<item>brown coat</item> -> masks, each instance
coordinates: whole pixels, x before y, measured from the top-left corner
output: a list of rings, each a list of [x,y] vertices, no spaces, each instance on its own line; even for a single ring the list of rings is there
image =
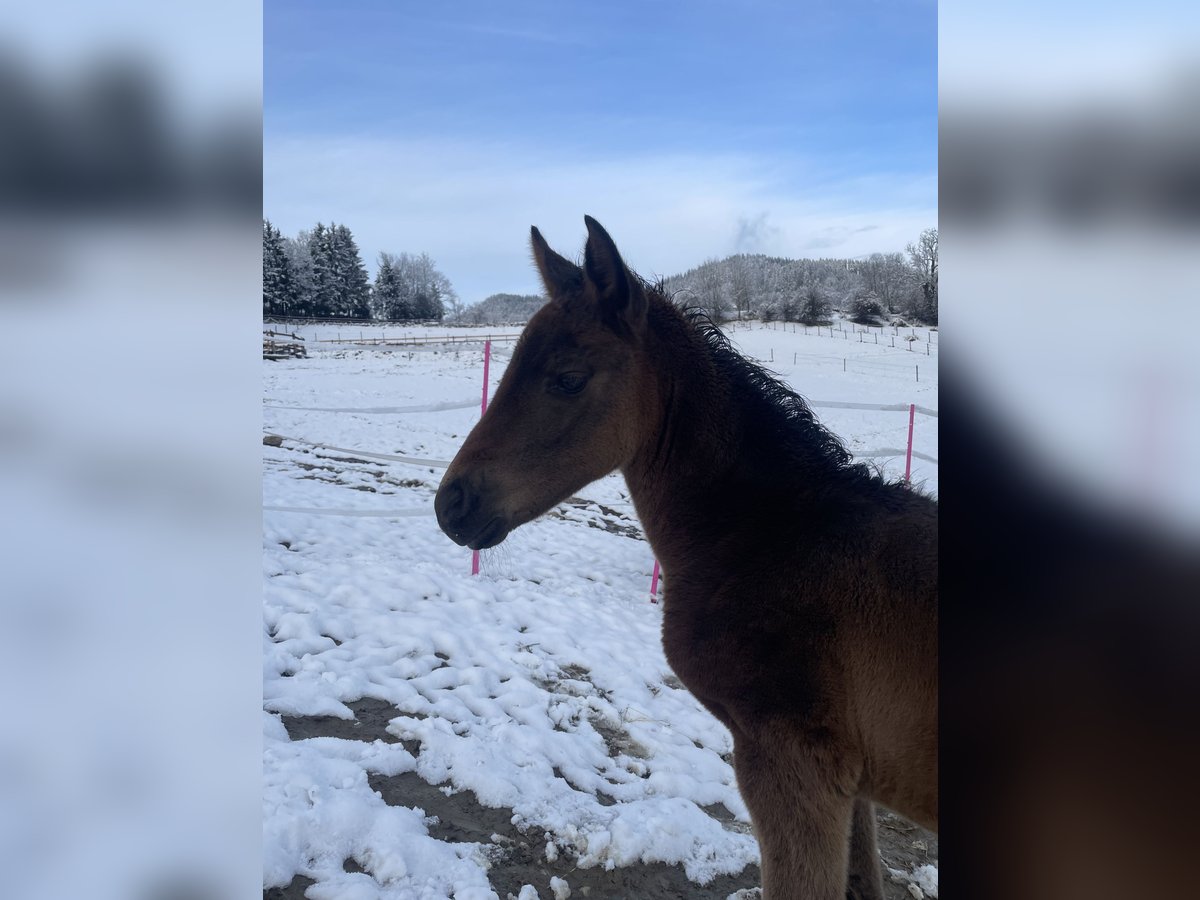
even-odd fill
[[[663,639],[668,661],[683,683],[734,734],[734,768],[762,850],[764,899],[882,897],[872,802],[878,802],[936,831],[938,802],[937,503],[901,484],[889,484],[858,464],[789,388],[736,353],[715,326],[683,312],[626,268],[606,231],[586,217],[589,234],[583,268],[562,258],[532,229],[534,257],[552,300],[529,322],[487,413],[466,440],[444,478],[435,503],[440,526],[457,542],[477,548],[495,546],[515,527],[540,515],[590,482],[617,469],[623,472],[647,535],[666,576]]]

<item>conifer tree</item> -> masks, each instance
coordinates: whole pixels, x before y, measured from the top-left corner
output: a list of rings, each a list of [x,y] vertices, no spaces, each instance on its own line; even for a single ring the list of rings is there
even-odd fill
[[[309,314],[318,317],[328,317],[337,315],[336,263],[333,257],[333,250],[331,238],[331,229],[326,228],[323,223],[318,222],[310,234],[308,246],[312,265],[312,289]]]
[[[264,218],[263,223],[263,314],[281,316],[294,314],[295,308],[298,298],[298,287],[287,256],[285,252],[281,232]]]
[[[356,244],[349,228],[344,225],[337,225],[332,231],[332,242],[338,278],[338,295],[339,315],[354,318],[370,318],[370,286],[367,273]]]
[[[282,237],[282,245],[295,285],[296,296],[293,306],[293,314],[300,316],[311,316],[313,291],[312,276],[312,261],[309,250],[311,232],[302,230],[295,238]]]
[[[391,254],[381,251],[373,292],[374,314],[376,318],[387,320],[400,320],[412,318],[411,309],[401,291],[400,275],[397,266],[397,259]]]

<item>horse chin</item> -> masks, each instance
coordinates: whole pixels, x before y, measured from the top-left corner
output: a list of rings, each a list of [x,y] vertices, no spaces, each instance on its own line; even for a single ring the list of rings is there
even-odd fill
[[[555,503],[546,504],[544,509],[540,506],[518,510],[495,516],[490,520],[470,538],[460,542],[474,550],[482,550],[497,546],[504,541],[511,532],[531,521],[553,508]]]
[[[475,535],[464,543],[471,549],[477,551],[491,548],[503,542],[512,529],[508,522],[502,517],[498,516],[493,518]]]

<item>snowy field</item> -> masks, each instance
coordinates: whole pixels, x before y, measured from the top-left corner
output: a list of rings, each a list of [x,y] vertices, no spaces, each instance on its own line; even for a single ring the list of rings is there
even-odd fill
[[[281,437],[264,444],[264,886],[281,896],[312,898],[493,898],[726,896],[757,883],[757,850],[730,766],[730,735],[674,679],[660,649],[660,607],[647,602],[653,562],[619,475],[610,476],[482,554],[482,575],[470,576],[470,551],[453,544],[437,527],[431,504],[442,472],[480,414],[482,345],[385,347],[357,345],[358,327],[306,326],[307,359],[264,362],[264,432]],[[783,376],[854,453],[899,449],[899,454],[871,457],[889,476],[902,476],[909,415],[905,412],[823,406],[824,402],[937,407],[938,334],[920,328],[863,335],[742,322],[729,330],[738,348]],[[937,896],[937,866],[920,863],[927,842],[915,841],[918,852],[892,867],[895,896]],[[937,494],[937,418],[916,415],[912,480]],[[514,345],[493,344],[490,388],[499,381]],[[407,329],[409,334],[468,335],[471,329]],[[363,337],[400,337],[400,329],[363,327]],[[513,334],[518,328],[480,328],[474,333]]]

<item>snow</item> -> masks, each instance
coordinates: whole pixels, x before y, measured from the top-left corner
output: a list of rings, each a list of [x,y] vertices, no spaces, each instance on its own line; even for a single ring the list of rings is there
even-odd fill
[[[367,776],[412,774],[451,793],[468,792],[483,806],[511,811],[511,821],[553,860],[564,855],[582,868],[660,862],[679,865],[697,885],[759,861],[730,763],[730,734],[674,679],[662,653],[660,607],[646,602],[653,562],[619,475],[610,476],[580,491],[583,504],[565,504],[482,554],[482,575],[470,576],[470,553],[442,535],[431,510],[442,467],[381,460],[289,440],[263,448],[264,887],[287,885],[297,874],[315,880],[308,897],[481,898],[495,896],[486,877],[495,846],[438,839],[428,810],[389,806]],[[303,327],[310,358],[265,363],[264,431],[357,451],[449,461],[479,416],[482,346],[356,347],[346,326]],[[812,400],[937,407],[937,334],[916,330],[932,342],[929,355],[847,338],[798,333],[755,323],[735,326],[731,338]],[[290,741],[281,716],[354,717],[348,705],[364,697],[393,705],[387,740],[357,741],[328,737]],[[906,446],[908,417],[902,412],[821,407],[817,414],[856,451]],[[937,419],[918,415],[913,448],[937,458]],[[913,459],[913,480],[936,493],[937,463]],[[495,343],[491,365],[492,390],[511,356],[512,343]],[[274,508],[409,512],[392,517],[298,513]],[[893,476],[903,474],[903,456],[874,460]],[[735,819],[723,824],[703,810],[719,802]],[[917,882],[936,897],[936,868]],[[548,888],[556,898],[568,896],[565,881]],[[517,329],[484,328],[475,334],[514,333]],[[433,328],[426,332],[470,334],[471,330]],[[363,871],[345,871],[348,858]]]
[[[923,897],[938,898],[938,870],[936,866],[927,864],[918,867],[909,873],[889,867],[888,871],[894,880],[905,883],[910,894],[918,899]]]

